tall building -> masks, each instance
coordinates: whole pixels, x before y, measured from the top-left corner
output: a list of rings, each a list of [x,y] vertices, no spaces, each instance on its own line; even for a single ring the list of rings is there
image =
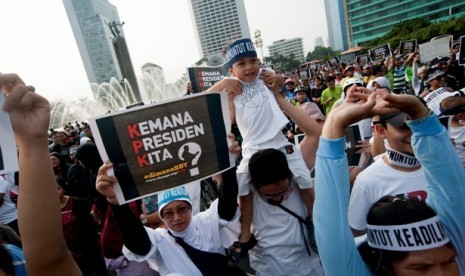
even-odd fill
[[[288,56],[292,54],[293,54],[295,59],[302,62],[305,62],[304,50],[303,45],[303,40],[300,36],[296,38],[290,39],[284,39],[276,41],[274,41],[272,45],[268,46],[270,56],[277,54],[284,56]]]
[[[316,38],[314,43],[315,47],[324,47],[324,42],[322,37],[318,37]]]
[[[329,46],[334,50],[345,50],[352,45],[348,45],[346,36],[346,31],[345,8],[344,10],[346,0],[324,0],[325,6],[326,18],[328,30],[329,40]],[[366,2],[368,0],[361,0]]]
[[[112,77],[114,77],[121,81],[123,76],[119,67],[117,57],[111,39],[114,36],[107,25],[111,22],[120,22],[116,7],[111,4],[108,0],[63,0],[64,5],[82,59],[89,82],[99,84],[103,82],[109,82]],[[124,37],[123,29],[119,29],[120,36]]]
[[[465,1],[461,0],[451,0],[447,1],[441,0],[378,0],[374,1],[360,0],[345,0],[347,3],[347,12],[348,24],[351,34],[349,39],[352,40],[354,45],[358,45],[376,38],[383,36],[391,30],[393,26],[400,22],[411,19],[422,17],[434,22],[447,20],[453,17],[459,17],[465,14]]]
[[[211,0],[207,1],[203,0],[188,0],[199,52],[201,57],[207,57],[209,65],[218,65],[222,63],[221,52],[226,45],[233,40],[240,38],[250,38],[250,33],[244,4],[243,0]]]

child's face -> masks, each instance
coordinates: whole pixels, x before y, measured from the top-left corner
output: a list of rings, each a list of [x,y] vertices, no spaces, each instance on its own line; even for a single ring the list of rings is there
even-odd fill
[[[232,76],[236,77],[242,81],[247,82],[253,82],[256,78],[259,72],[259,65],[260,61],[257,57],[249,56],[250,57],[245,57],[240,59],[234,63],[232,67],[230,69],[231,76]]]

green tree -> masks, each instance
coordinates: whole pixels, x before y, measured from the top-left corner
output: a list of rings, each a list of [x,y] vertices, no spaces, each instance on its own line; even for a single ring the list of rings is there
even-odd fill
[[[318,60],[326,60],[338,55],[341,53],[338,51],[333,51],[331,47],[329,47],[315,46],[313,53],[312,51],[308,53],[306,59],[307,61]]]
[[[268,57],[264,57],[264,61],[268,64],[272,64],[277,68],[280,70],[285,71],[290,71],[298,67],[301,63],[299,60],[295,59],[295,58],[294,54],[290,54],[289,56],[284,56],[279,54],[275,54],[273,55]]]
[[[449,20],[432,23],[427,18],[419,18],[402,21],[393,26],[390,32],[379,38],[367,42],[362,45],[370,48],[385,44],[390,43],[391,47],[396,48],[399,44],[400,41],[416,39],[418,43],[422,43],[427,42],[434,37],[448,34],[454,36],[454,38],[458,38],[465,33],[464,27],[465,25],[465,15],[458,18],[453,18]]]

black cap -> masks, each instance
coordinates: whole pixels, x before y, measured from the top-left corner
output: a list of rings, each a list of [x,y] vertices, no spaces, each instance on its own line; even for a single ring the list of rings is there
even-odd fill
[[[405,125],[406,124],[405,120],[407,116],[407,114],[403,112],[396,112],[389,114],[380,116],[380,122],[384,122],[388,123],[397,128],[399,128]]]

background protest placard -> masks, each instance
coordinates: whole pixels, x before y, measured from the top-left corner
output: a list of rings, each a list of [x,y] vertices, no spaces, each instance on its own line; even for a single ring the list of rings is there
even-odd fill
[[[363,54],[365,55],[360,55],[356,56],[356,60],[355,60],[358,65],[364,65],[368,63],[369,59],[369,58],[368,54]]]
[[[337,67],[340,63],[340,61],[339,57],[336,56],[332,58],[327,61],[328,66],[332,67],[333,68]]]
[[[0,109],[0,174],[11,172],[18,171],[18,166],[17,149],[14,137],[12,126],[10,120],[9,114]],[[4,95],[2,91],[0,91],[0,107],[3,106],[4,99]]]
[[[460,39],[459,54],[458,59],[458,63],[461,65],[465,65],[465,36],[461,36]]]
[[[406,55],[416,51],[417,45],[417,40],[410,40],[406,41],[401,41],[399,45],[399,50],[398,54],[402,55]]]
[[[368,53],[372,62],[379,61],[380,61],[390,56],[391,54],[391,50],[389,43],[387,44],[373,48],[368,51]]]
[[[345,140],[346,138],[345,146],[345,150],[348,160],[349,166],[362,166],[365,159],[365,154],[358,152],[360,148],[355,148],[359,141],[364,141],[361,128],[359,124],[354,124],[345,129]],[[297,146],[301,143],[305,136],[305,134],[294,135],[294,142]]]
[[[359,141],[364,141],[361,128],[359,124],[353,124],[345,129],[345,139],[346,137],[345,146],[345,151],[347,155],[348,161],[349,166],[362,166],[365,159],[365,154],[358,152],[360,149],[356,147]]]
[[[188,72],[188,75],[194,90],[200,92],[207,90],[211,87],[217,82],[221,80],[225,77],[229,76],[228,64],[226,63],[222,65],[217,67],[191,67],[187,68]]]
[[[93,118],[89,121],[98,148],[103,160],[112,162],[114,166],[114,173],[120,185],[115,186],[120,203],[131,201],[163,190],[209,177],[234,165],[234,161],[228,150],[227,134],[230,129],[228,106],[226,93],[203,93],[144,107],[137,107],[131,110]]]
[[[309,69],[299,69],[298,72],[298,77],[300,80],[307,79],[311,78],[311,73]]]
[[[431,61],[433,58],[449,56],[451,43],[452,39],[452,36],[446,36],[439,38],[429,42],[425,43],[419,45],[420,57],[421,62],[424,63]]]

